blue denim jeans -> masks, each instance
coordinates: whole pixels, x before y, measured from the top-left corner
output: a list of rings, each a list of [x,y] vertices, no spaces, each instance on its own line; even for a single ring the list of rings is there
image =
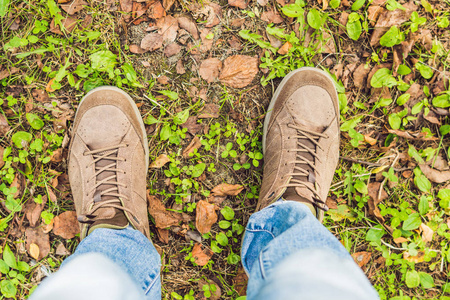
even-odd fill
[[[247,294],[247,300],[300,299],[320,300],[325,299],[364,299],[373,300],[378,299],[378,295],[364,274],[338,240],[320,223],[306,206],[300,203],[281,200],[252,215],[247,225],[242,245],[242,262],[245,270],[249,275]],[[160,269],[161,265],[159,255],[151,242],[138,231],[131,228],[121,230],[105,229],[96,229],[80,243],[74,254],[65,261],[58,272],[43,281],[31,296],[31,300],[74,299],[107,299],[111,300],[134,299],[161,299]]]

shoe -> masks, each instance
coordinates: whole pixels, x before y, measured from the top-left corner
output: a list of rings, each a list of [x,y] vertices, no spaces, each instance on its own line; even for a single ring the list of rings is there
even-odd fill
[[[278,87],[271,101],[265,119],[263,132],[264,174],[257,209],[260,210],[279,199],[296,201],[306,204],[317,218],[322,222],[324,213],[328,209],[325,203],[339,158],[339,146],[340,132],[339,119],[340,115],[338,97],[334,82],[328,74],[318,69],[304,67],[291,72],[282,81]]]
[[[127,93],[116,87],[104,86],[95,89],[87,93],[80,103],[74,121],[71,143],[69,147],[69,178],[81,232],[80,237],[84,238],[96,228],[102,228],[123,229],[130,225],[149,237],[149,223],[147,210],[146,189],[146,178],[149,161],[149,154],[147,136],[141,116],[133,100]]]

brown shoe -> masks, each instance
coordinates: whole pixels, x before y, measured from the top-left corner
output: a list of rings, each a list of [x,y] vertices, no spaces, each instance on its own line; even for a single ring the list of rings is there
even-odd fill
[[[280,198],[297,201],[307,204],[319,220],[323,219],[324,211],[328,209],[325,203],[339,157],[339,140],[340,136],[338,96],[333,81],[329,75],[319,69],[311,68],[301,68],[288,74],[279,85],[271,101],[265,119],[263,137],[263,146],[265,163],[263,180],[258,203],[257,210],[264,208]]]
[[[76,114],[73,127],[71,143],[69,149],[69,177],[76,209],[81,229],[81,239],[85,237],[96,228],[108,228],[121,229],[131,225],[149,237],[149,226],[146,195],[146,177],[149,161],[147,136],[141,116],[133,100],[127,93],[115,87],[103,86],[90,91],[81,101]]]

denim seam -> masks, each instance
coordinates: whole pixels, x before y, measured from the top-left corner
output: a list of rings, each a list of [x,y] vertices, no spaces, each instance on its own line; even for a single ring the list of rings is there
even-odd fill
[[[272,237],[274,239],[276,238],[274,234],[270,231],[265,229],[251,229],[247,228],[246,230],[250,232],[264,232],[269,233]]]
[[[156,280],[160,278],[160,276],[159,271],[157,275],[155,278],[154,278],[148,287],[145,291],[145,295],[147,295],[152,287],[153,287],[156,281]]]

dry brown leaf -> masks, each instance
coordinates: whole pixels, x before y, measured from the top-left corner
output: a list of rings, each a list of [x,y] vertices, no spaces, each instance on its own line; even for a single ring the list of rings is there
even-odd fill
[[[356,252],[358,253],[353,253],[352,256],[354,260],[359,266],[360,267],[362,267],[367,264],[370,260],[372,254],[370,253],[372,252]]]
[[[220,5],[212,2],[208,3],[204,3],[202,6],[201,4],[198,10],[200,15],[204,15],[206,18],[204,25],[204,26],[208,28],[213,27],[219,24],[222,17],[222,9]]]
[[[172,7],[175,2],[175,0],[163,0],[163,3],[162,3],[165,10],[168,11],[169,11],[171,7]]]
[[[60,236],[65,239],[71,239],[81,232],[80,231],[79,225],[77,220],[77,216],[75,211],[67,211],[62,213],[54,218],[53,233]]]
[[[369,198],[368,202],[369,210],[369,215],[375,216],[376,217],[382,220],[384,220],[383,216],[381,214],[377,205],[382,201],[388,198],[388,194],[386,192],[383,187],[381,194],[381,198],[378,198],[380,188],[381,184],[380,182],[370,182],[368,185],[368,190]]]
[[[218,118],[219,116],[219,114],[220,106],[216,104],[212,103],[207,103],[202,110],[200,115],[197,117],[201,119],[208,118]]]
[[[57,255],[62,256],[66,256],[72,254],[67,249],[62,242],[60,242],[57,247],[55,253]]]
[[[196,264],[200,266],[205,266],[208,262],[211,257],[212,257],[213,253],[210,249],[207,248],[203,249],[201,244],[195,244],[192,251],[192,256],[194,257],[195,261]]]
[[[232,185],[227,183],[223,183],[213,188],[212,192],[214,195],[221,196],[235,196],[239,194],[244,188],[242,185],[237,185],[239,184]]]
[[[364,64],[360,64],[353,73],[353,80],[355,87],[360,88],[364,88],[364,85],[365,87],[367,77],[370,71],[370,67],[363,63]]]
[[[278,51],[277,52],[278,54],[283,55],[287,54],[292,47],[292,44],[291,43],[287,41],[281,48],[280,47]]]
[[[327,197],[326,202],[326,206],[330,209],[337,209],[338,207],[337,205],[337,201],[334,199],[330,197]]]
[[[217,58],[210,58],[202,61],[200,65],[199,71],[199,75],[205,80],[209,83],[211,83],[215,81],[219,75],[219,72],[222,67],[222,62]]]
[[[424,251],[418,251],[418,254],[416,256],[412,256],[408,253],[410,252],[405,251],[403,254],[403,258],[408,261],[410,262],[419,263],[424,261],[425,253]]]
[[[242,50],[243,47],[241,41],[237,37],[233,35],[230,39],[227,40],[228,44],[237,51]]]
[[[198,40],[199,38],[199,34],[197,26],[194,20],[189,16],[180,16],[177,18],[179,27],[185,30],[190,33],[193,37],[194,39]]]
[[[235,7],[237,7],[243,9],[247,8],[248,4],[246,0],[228,0],[228,5]]]
[[[203,200],[201,200],[197,203],[196,210],[196,227],[198,231],[202,234],[206,234],[206,233],[210,232],[211,228],[212,225],[216,223],[218,218],[216,213],[215,210],[215,205],[207,202]]]
[[[49,235],[43,232],[41,228],[28,228],[25,230],[26,240],[26,248],[29,254],[37,260],[40,260],[49,254],[50,248]],[[31,251],[31,245],[34,244],[38,247],[39,253],[37,253],[37,258],[36,259],[33,255],[35,255],[36,255],[36,249],[33,249],[33,254],[32,256]]]
[[[146,50],[142,48],[138,45],[133,44],[129,46],[130,53],[131,52],[135,54],[141,54],[146,52]]]
[[[185,68],[184,67],[182,60],[181,59],[179,60],[178,61],[176,65],[176,70],[177,74],[185,74],[186,72]]]
[[[434,232],[431,228],[423,223],[422,223],[419,228],[422,230],[422,240],[425,242],[431,242],[433,240],[433,236]]]
[[[190,153],[192,153],[196,150],[200,148],[202,144],[198,136],[195,136],[190,143],[183,152],[182,154],[184,158],[188,158]]]
[[[83,0],[74,0],[73,2],[66,4],[61,5],[61,8],[65,11],[70,15],[72,15],[82,10],[83,8],[83,6],[87,6],[89,4]]]
[[[149,206],[148,210],[150,214],[155,220],[155,226],[163,229],[174,225],[178,225],[182,218],[181,214],[171,211],[167,211],[165,207],[159,198],[155,196],[149,194],[149,192],[147,189],[147,197]]]
[[[157,20],[156,25],[158,28],[158,33],[162,35],[162,39],[164,43],[165,42],[170,43],[175,41],[179,27],[178,28],[178,23],[177,19],[171,16],[166,16]]]
[[[164,50],[164,53],[166,57],[171,57],[181,52],[181,46],[179,44],[175,43],[170,43],[172,44],[167,45]]]
[[[18,72],[20,69],[15,67],[11,67],[13,68],[2,70],[0,69],[1,70],[0,73],[0,80],[1,80],[10,76],[11,75],[12,75]]]
[[[267,11],[262,13],[261,18],[261,20],[265,21],[265,22],[277,24],[284,22],[284,20],[282,16],[275,10],[269,10]]]
[[[408,242],[408,239],[407,239],[403,237],[397,237],[399,238],[395,238],[394,241],[395,243],[399,245],[403,243],[404,242]]]
[[[429,180],[436,183],[442,183],[446,182],[450,180],[450,171],[440,171],[433,168],[432,168],[426,164],[419,164],[420,169]]]
[[[167,244],[168,244],[169,240],[169,231],[168,229],[156,228],[157,230],[157,234],[158,238],[162,243]]]
[[[32,91],[32,95],[34,99],[35,100],[41,103],[48,103],[50,100],[50,98],[45,90],[35,89],[33,90]]]
[[[61,25],[56,25],[55,23],[55,19],[52,20],[50,26],[50,31],[53,33],[61,35],[65,35],[64,34],[62,31],[63,29],[67,32],[69,33],[72,32],[77,24],[78,20],[70,16],[67,17],[61,20]],[[62,28],[61,26],[62,24]]]
[[[121,9],[124,12],[130,12],[132,11],[132,7],[133,1],[131,0],[119,0]]]
[[[156,2],[152,4],[149,8],[147,12],[148,17],[152,19],[159,19],[165,16],[166,16],[166,11],[161,3],[162,2],[157,1]]]
[[[161,154],[151,163],[150,168],[162,168],[166,163],[170,162],[170,158],[165,154]]]
[[[257,0],[257,3],[262,6],[266,6],[268,4],[268,0]]]
[[[214,42],[214,39],[208,39],[208,36],[211,32],[211,30],[207,28],[205,28],[200,30],[200,34],[201,42],[199,49],[200,52],[203,53],[207,52],[207,51],[211,50],[212,47]]]
[[[48,233],[53,229],[54,223],[54,217],[50,222],[49,224],[45,224],[45,222],[41,222],[41,226],[42,230],[44,233]]]
[[[243,267],[239,267],[239,268],[236,275],[233,279],[233,285],[236,291],[239,295],[240,296],[245,296],[246,294],[248,279],[248,277]]]
[[[368,8],[368,19],[373,27],[376,23],[381,13],[382,13],[386,10],[382,7],[377,5],[370,5]]]
[[[40,252],[39,247],[37,244],[33,243],[31,243],[30,246],[29,252],[31,257],[32,257],[37,260],[38,260]]]
[[[258,72],[258,58],[244,55],[235,55],[225,59],[223,68],[220,74],[219,79],[224,85],[234,88],[243,88],[251,83]]]
[[[377,140],[373,138],[369,135],[364,135],[364,139],[366,143],[370,144],[372,146],[376,145],[377,141]]]
[[[10,131],[11,128],[6,117],[2,114],[0,114],[0,136],[3,136]]]
[[[42,203],[40,204],[37,203],[31,199],[26,204],[24,209],[26,217],[29,222],[31,227],[36,227],[40,218],[42,212],[46,203],[47,203],[47,196],[43,196],[42,199]]]
[[[51,156],[51,162],[58,163],[62,161],[63,159],[63,149],[61,148],[57,148],[59,149],[54,150]]]
[[[140,47],[146,51],[153,51],[162,47],[163,37],[161,34],[157,33],[149,33],[142,39]]]
[[[204,125],[197,122],[198,118],[197,116],[190,116],[187,121],[184,124],[180,125],[184,128],[187,128],[189,133],[190,133],[193,135],[194,135],[201,131]]]

